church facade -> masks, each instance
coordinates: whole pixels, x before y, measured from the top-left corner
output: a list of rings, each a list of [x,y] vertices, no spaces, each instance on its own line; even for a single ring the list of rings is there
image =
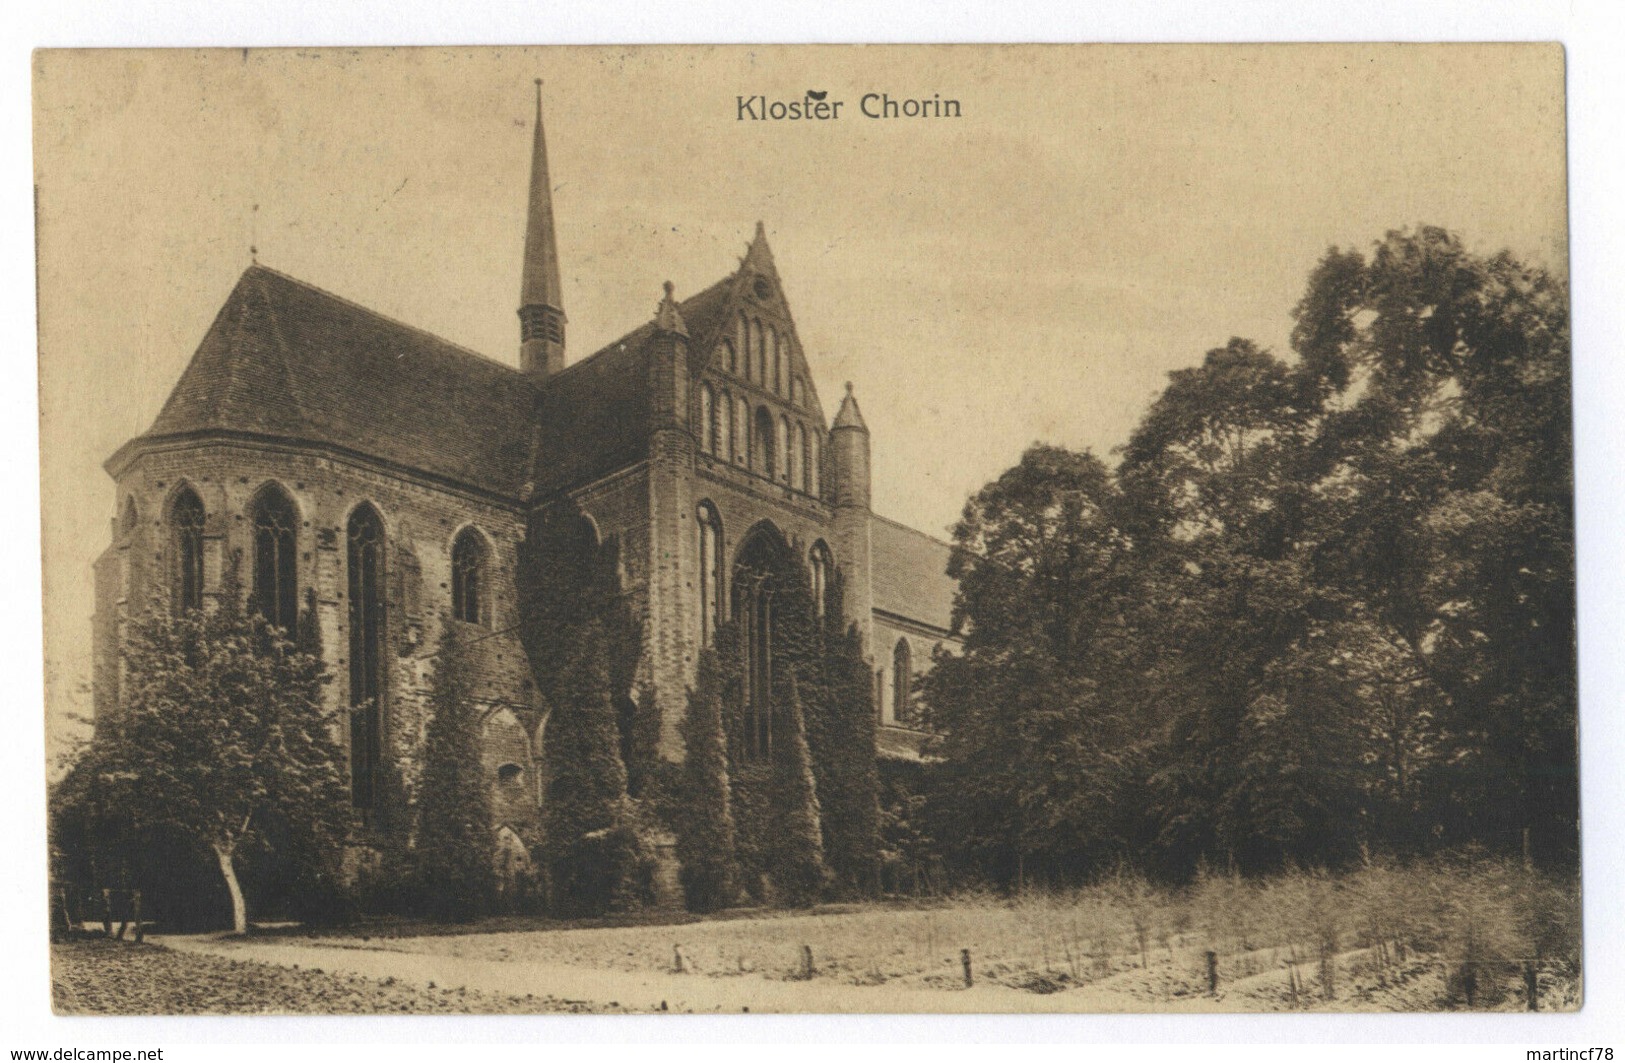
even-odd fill
[[[271,622],[287,626],[310,608],[333,679],[326,694],[350,721],[346,734],[353,803],[365,814],[381,799],[380,772],[412,760],[425,728],[427,687],[441,620],[468,626],[499,840],[515,848],[539,819],[539,768],[547,709],[519,638],[519,557],[534,516],[551,508],[580,513],[596,540],[615,540],[622,590],[644,630],[636,685],[659,699],[661,755],[681,758],[678,729],[700,650],[728,618],[751,608],[748,557],[765,549],[796,554],[819,601],[838,573],[843,608],[865,637],[875,675],[878,756],[911,758],[920,746],[910,687],[939,644],[953,644],[947,544],[875,514],[870,503],[870,436],[851,385],[827,418],[761,224],[737,270],[681,301],[668,284],[653,316],[598,352],[569,360],[539,88],[520,305],[520,368],[496,362],[256,263],[241,276],[150,429],[122,446],[105,464],[117,488],[111,543],[95,566],[95,705],[98,716],[118,710],[125,625],[150,600],[178,609],[208,609],[235,585]]]

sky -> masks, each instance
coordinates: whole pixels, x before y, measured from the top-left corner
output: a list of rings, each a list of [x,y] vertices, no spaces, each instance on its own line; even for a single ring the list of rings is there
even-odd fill
[[[116,497],[101,462],[150,424],[249,258],[502,361],[518,364],[517,314],[535,77],[542,77],[569,341],[567,361],[582,357],[652,317],[666,279],[683,299],[734,270],[758,220],[763,221],[826,416],[851,380],[872,433],[875,510],[943,537],[968,496],[1040,440],[1111,455],[1173,371],[1241,335],[1287,354],[1292,309],[1316,260],[1331,246],[1365,248],[1389,229],[1427,223],[1455,229],[1478,252],[1504,249],[1561,273],[1567,262],[1562,51],[1554,46],[757,47],[36,53],[34,82],[46,656],[51,711],[88,710],[92,561],[107,543]],[[739,121],[738,96],[798,99],[810,88],[847,102],[838,121]],[[961,118],[869,120],[856,112],[864,93],[959,100]]]

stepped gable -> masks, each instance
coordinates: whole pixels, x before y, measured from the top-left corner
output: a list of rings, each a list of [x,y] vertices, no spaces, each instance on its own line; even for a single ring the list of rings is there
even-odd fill
[[[950,629],[956,583],[946,572],[952,548],[945,542],[875,514],[871,522],[871,556],[873,603],[875,609],[945,630]]]
[[[152,427],[113,457],[110,467],[142,444],[203,435],[234,435],[329,445],[493,493],[517,496],[528,467],[535,387],[522,373],[273,270],[255,264],[242,275]]]

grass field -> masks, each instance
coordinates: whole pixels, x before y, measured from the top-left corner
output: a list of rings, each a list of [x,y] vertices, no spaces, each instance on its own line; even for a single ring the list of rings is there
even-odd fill
[[[216,950],[214,955],[186,955],[114,944],[59,946],[55,972],[58,1008],[67,1011],[180,1012],[472,1012],[644,1010],[796,1010],[1343,1011],[1524,1010],[1532,978],[1540,1011],[1574,1010],[1582,999],[1578,886],[1500,861],[1466,860],[1405,868],[1376,866],[1339,876],[1295,872],[1257,881],[1207,875],[1185,890],[1162,890],[1126,875],[1083,889],[826,907],[806,912],[734,912],[708,919],[645,913],[613,926],[511,918],[461,928],[385,921],[334,933],[295,932],[175,946]],[[967,988],[963,964],[968,954],[973,985]]]

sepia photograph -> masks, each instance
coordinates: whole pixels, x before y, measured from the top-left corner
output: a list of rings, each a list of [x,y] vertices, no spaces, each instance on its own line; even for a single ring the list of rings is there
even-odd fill
[[[1585,1003],[1565,56],[1561,44],[1445,44],[578,46],[573,47],[38,50],[32,66],[46,698],[46,794],[51,1000],[57,1015],[696,1014],[1574,1012]]]

